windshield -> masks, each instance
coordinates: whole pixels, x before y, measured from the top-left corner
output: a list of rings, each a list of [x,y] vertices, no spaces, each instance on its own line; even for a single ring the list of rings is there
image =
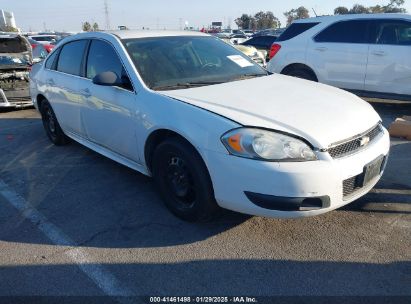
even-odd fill
[[[147,86],[155,90],[169,90],[221,83],[267,75],[266,71],[242,53],[215,37],[201,37],[179,36],[177,37],[163,37],[132,39],[124,40],[124,43],[136,67]]]

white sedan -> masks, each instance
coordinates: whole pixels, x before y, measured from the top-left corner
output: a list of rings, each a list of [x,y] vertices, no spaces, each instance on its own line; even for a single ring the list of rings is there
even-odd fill
[[[32,68],[30,86],[33,102],[41,114],[46,132],[51,141],[57,145],[66,144],[70,138],[122,164],[153,177],[167,207],[180,218],[191,221],[210,219],[221,207],[249,214],[269,217],[288,218],[312,216],[327,212],[347,204],[366,194],[379,180],[385,167],[389,150],[389,136],[378,115],[370,105],[350,93],[324,85],[280,75],[270,75],[262,68],[233,47],[212,36],[191,32],[120,31],[107,33],[97,32],[80,34],[64,39],[43,63]]]

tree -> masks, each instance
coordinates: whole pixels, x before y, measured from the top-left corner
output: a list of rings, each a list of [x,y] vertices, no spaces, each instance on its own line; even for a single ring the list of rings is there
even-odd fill
[[[289,25],[295,20],[309,18],[309,10],[302,6],[298,7],[300,8],[290,10],[290,11],[284,13],[284,15],[287,19],[287,25]]]
[[[406,11],[406,9],[399,7],[405,4],[405,0],[390,0],[390,2],[388,5],[384,6],[383,5],[384,13],[405,13]]]
[[[247,14],[243,14],[240,18],[235,19],[235,22],[239,28],[244,29],[254,29],[255,25],[255,20],[252,16]]]
[[[98,31],[99,30],[99,26],[98,23],[94,22],[92,27],[93,31]]]
[[[353,7],[353,8],[350,9],[349,13],[352,14],[366,14],[370,13],[369,8],[367,8],[364,6],[359,4],[355,4]]]
[[[349,9],[347,7],[339,6],[341,7],[337,7],[334,11],[334,14],[337,15],[342,15],[349,14]]]
[[[264,29],[277,28],[281,25],[277,17],[275,17],[273,13],[270,11],[265,12],[261,11],[257,13],[256,13],[254,17],[255,23],[256,21],[256,26],[258,30]]]
[[[82,30],[86,32],[90,32],[92,28],[89,22],[87,21],[83,23],[82,26]]]
[[[386,5],[378,5],[367,7],[357,4],[352,7],[348,12],[349,14],[378,13],[405,13],[407,9],[400,7],[405,4],[405,0],[390,0],[388,4]],[[347,14],[347,8],[343,7],[338,7],[334,10],[334,14]]]

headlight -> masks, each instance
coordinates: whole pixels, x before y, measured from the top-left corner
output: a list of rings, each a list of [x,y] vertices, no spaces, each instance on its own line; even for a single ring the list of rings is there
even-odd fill
[[[312,149],[303,141],[297,138],[279,133],[255,128],[240,128],[228,132],[222,136],[221,140],[230,153],[237,156],[255,159],[274,161],[312,161],[317,159]]]

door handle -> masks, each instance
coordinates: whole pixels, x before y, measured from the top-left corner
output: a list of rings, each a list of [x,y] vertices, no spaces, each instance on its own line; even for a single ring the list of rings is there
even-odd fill
[[[328,50],[328,48],[326,47],[316,47],[315,50],[323,52]]]
[[[384,51],[373,51],[372,54],[376,56],[385,56],[386,54],[386,52]]]

